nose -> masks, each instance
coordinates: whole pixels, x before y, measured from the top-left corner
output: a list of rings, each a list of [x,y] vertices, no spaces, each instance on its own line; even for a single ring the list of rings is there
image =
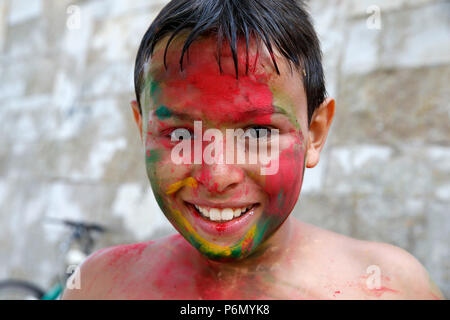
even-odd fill
[[[196,175],[196,180],[210,192],[213,193],[224,193],[234,188],[240,184],[244,179],[244,174],[242,170],[239,166],[227,164],[214,164],[212,165],[202,164],[198,171]]]

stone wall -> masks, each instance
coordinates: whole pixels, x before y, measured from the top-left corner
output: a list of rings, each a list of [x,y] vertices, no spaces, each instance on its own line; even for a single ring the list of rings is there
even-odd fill
[[[13,277],[32,280],[47,287],[61,270],[57,248],[67,236],[67,229],[45,222],[47,217],[78,219],[104,224],[112,231],[99,240],[98,247],[156,238],[174,231],[158,208],[150,190],[144,168],[143,151],[128,103],[133,97],[133,63],[141,37],[157,13],[167,1],[161,0],[32,0],[0,0],[0,278]],[[307,170],[301,197],[294,212],[299,219],[356,238],[390,243],[408,250],[424,264],[446,295],[450,297],[450,186],[449,99],[448,80],[450,76],[450,2],[435,0],[308,0],[323,46],[328,92],[337,100],[337,115],[318,167]]]

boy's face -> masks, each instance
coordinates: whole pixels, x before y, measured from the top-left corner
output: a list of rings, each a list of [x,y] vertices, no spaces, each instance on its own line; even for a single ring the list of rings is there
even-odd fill
[[[236,77],[232,55],[227,46],[223,46],[221,62],[223,71],[219,70],[216,39],[210,38],[194,41],[184,62],[184,70],[180,72],[179,59],[185,38],[181,37],[172,43],[168,52],[166,70],[163,60],[166,41],[161,41],[157,47],[145,73],[145,86],[141,93],[142,123],[143,138],[145,142],[147,172],[156,198],[164,214],[183,237],[208,258],[221,261],[241,259],[252,253],[275,232],[290,214],[299,196],[303,178],[308,135],[307,100],[300,75],[281,58],[276,58],[281,75],[277,74],[268,52],[251,42],[249,53],[249,69],[246,75],[246,51],[242,44],[239,45],[239,78]],[[203,133],[208,129],[219,129],[224,135],[223,149],[218,152],[226,153],[226,148],[230,148],[226,136],[226,129],[279,129],[279,156],[271,160],[277,169],[274,174],[262,175],[261,164],[237,164],[237,161],[220,163],[175,164],[172,151],[178,143],[170,139],[182,128],[194,133],[194,121],[201,121]],[[246,145],[233,147],[236,155],[239,148],[244,148],[247,155],[251,152],[248,148],[249,140],[256,141],[262,137],[250,135]],[[193,154],[195,141],[200,142],[200,148],[204,151],[211,142],[201,142],[202,136],[195,136],[191,142]],[[234,219],[228,220],[232,209]]]

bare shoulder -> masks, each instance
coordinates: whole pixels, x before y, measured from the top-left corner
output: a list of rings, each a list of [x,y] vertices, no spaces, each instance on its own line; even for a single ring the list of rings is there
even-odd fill
[[[440,299],[444,298],[438,287],[433,283],[424,267],[417,259],[405,250],[389,244],[359,240],[314,226],[302,223],[301,227],[307,243],[313,243],[309,250],[314,255],[312,259],[325,267],[327,274],[333,274],[327,280],[337,284],[332,290],[338,294],[332,296],[336,298],[355,299]]]
[[[139,261],[145,256],[151,256],[151,252],[157,248],[158,244],[153,241],[149,241],[139,243],[114,246],[99,250],[88,257],[76,271],[68,282],[71,285],[67,287],[63,295],[62,299],[82,299],[84,300],[109,298],[115,283],[122,281],[129,273],[128,271],[133,269],[135,265]]]
[[[434,284],[425,268],[415,257],[405,250],[390,244],[366,241],[358,241],[358,245],[355,252],[358,253],[364,263],[368,265],[367,270],[368,277],[380,275],[381,285],[378,289],[388,288],[387,283],[389,284],[389,292],[396,293],[396,297],[402,299],[444,299],[444,298],[438,287]],[[372,284],[376,285],[376,281]]]

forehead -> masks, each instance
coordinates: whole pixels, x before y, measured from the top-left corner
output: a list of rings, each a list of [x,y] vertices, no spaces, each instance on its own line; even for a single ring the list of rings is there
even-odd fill
[[[239,42],[237,55],[238,77],[236,75],[236,65],[228,44],[224,44],[220,51],[220,67],[217,41],[214,37],[202,38],[193,42],[183,60],[183,71],[180,67],[181,52],[186,40],[185,36],[179,36],[171,44],[166,56],[167,68],[164,64],[164,55],[167,39],[161,40],[155,48],[153,56],[146,66],[145,77],[146,83],[150,88],[150,95],[152,99],[147,99],[150,106],[157,107],[164,105],[176,110],[188,111],[194,115],[220,117],[231,122],[239,120],[233,117],[237,114],[243,113],[247,110],[262,110],[266,111],[276,105],[291,113],[297,113],[303,104],[306,107],[306,98],[301,77],[289,64],[284,58],[275,56],[281,74],[276,72],[271,56],[265,47],[254,41],[250,41],[248,56],[244,41]],[[148,94],[148,90],[144,90],[143,94]]]

